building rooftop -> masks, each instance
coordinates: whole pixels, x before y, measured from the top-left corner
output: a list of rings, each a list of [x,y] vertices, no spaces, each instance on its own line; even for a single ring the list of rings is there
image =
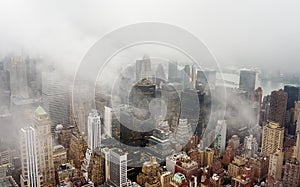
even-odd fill
[[[35,112],[36,114],[41,115],[46,115],[47,114],[45,110],[40,106],[35,110]]]

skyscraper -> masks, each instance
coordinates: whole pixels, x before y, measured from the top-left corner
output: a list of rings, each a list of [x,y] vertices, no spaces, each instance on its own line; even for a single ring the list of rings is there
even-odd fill
[[[28,87],[26,65],[25,58],[21,57],[12,57],[10,60],[10,80],[11,98],[14,99],[28,99],[29,96],[28,91]]]
[[[88,147],[86,151],[85,158],[82,166],[82,170],[86,172],[88,171],[88,167],[89,167],[92,154],[96,148],[99,148],[101,144],[101,125],[100,116],[97,110],[92,110],[88,117],[88,135],[87,137]]]
[[[35,129],[32,127],[25,127],[27,128],[22,128],[20,132],[20,136],[21,142],[20,141],[21,150],[22,172],[21,176],[20,177],[21,187],[40,187],[42,186],[43,178],[40,172],[39,165],[38,156],[39,158],[37,144],[36,133]]]
[[[105,136],[110,137],[112,137],[112,108],[108,107],[109,106],[105,106],[104,109],[105,109],[104,112],[104,124]]]
[[[297,160],[300,161],[300,131],[297,131],[296,137],[297,135],[295,150],[294,148],[294,153]]]
[[[95,148],[100,147],[101,143],[101,122],[99,112],[98,114],[97,110],[92,110],[88,117],[88,147],[92,152]]]
[[[281,178],[282,173],[282,169],[284,153],[279,149],[277,149],[275,153],[270,154],[269,162],[269,166],[268,175],[272,177],[272,178],[276,180],[280,180]]]
[[[247,91],[249,95],[253,96],[256,84],[256,72],[251,70],[241,70],[240,73],[239,88],[242,90]]]
[[[176,82],[178,79],[178,73],[177,62],[170,61],[168,64],[168,78],[169,82]]]
[[[270,105],[269,117],[269,121],[275,122],[281,124],[279,125],[284,126],[286,109],[287,101],[288,97],[287,93],[281,89],[277,91],[273,91],[271,94]]]
[[[288,110],[295,107],[295,102],[298,101],[299,97],[299,91],[300,91],[299,87],[298,87],[287,85],[284,86],[284,91],[286,92],[288,96],[286,109]]]
[[[153,75],[152,74],[151,65],[151,61],[149,56],[145,55],[142,60],[137,60],[136,63],[136,81],[138,82],[145,78],[148,79],[152,78]]]
[[[45,186],[50,185],[50,186],[55,184],[55,173],[53,159],[53,142],[51,132],[51,121],[48,114],[45,111],[40,105],[35,111],[34,113],[33,122],[33,126],[36,130],[37,149],[38,153],[38,158],[40,169],[40,171],[43,176],[43,186]]]
[[[70,82],[68,78],[64,77],[60,74],[57,72],[52,71],[48,72],[43,72],[42,79],[43,84],[42,85],[42,99],[43,107],[50,117],[52,122],[51,130],[53,132],[56,125],[58,124],[69,125],[70,123],[69,117],[70,115],[70,87],[69,89]]]
[[[281,148],[283,147],[284,129],[282,126],[281,128],[279,123],[269,122],[263,126],[262,139],[262,153],[264,156],[268,156],[273,153],[279,148]]]
[[[215,133],[215,149],[216,147],[219,151],[220,156],[225,152],[226,138],[227,124],[225,120],[219,120],[218,119],[216,128]]]
[[[109,150],[109,160],[110,161],[109,166],[109,172],[110,180],[109,180],[114,186],[119,187],[126,185],[127,179],[127,153],[124,153],[122,150],[115,148]]]

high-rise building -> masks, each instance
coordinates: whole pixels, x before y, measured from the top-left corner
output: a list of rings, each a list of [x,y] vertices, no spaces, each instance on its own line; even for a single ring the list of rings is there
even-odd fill
[[[150,57],[146,55],[145,55],[142,60],[137,60],[136,63],[136,81],[138,82],[145,78],[148,79],[152,78],[153,74],[152,76],[151,62]]]
[[[284,166],[283,179],[282,177],[284,186],[291,187],[296,187],[300,186],[300,165],[299,160],[297,160],[295,156],[292,156],[292,157]]]
[[[190,65],[185,65],[183,70],[182,73],[182,77],[184,89],[190,89],[192,88],[191,81],[191,74]]]
[[[98,110],[92,110],[88,117],[88,146],[92,152],[95,148],[100,147],[101,143],[101,125],[100,114],[96,111]]]
[[[50,186],[55,184],[55,173],[53,159],[53,141],[51,133],[51,121],[48,114],[45,111],[40,105],[35,111],[34,113],[33,122],[33,126],[36,130],[37,148],[39,154],[38,155],[39,167],[40,165],[40,171],[43,176],[43,186],[45,186],[50,185]]]
[[[299,94],[300,88],[298,87],[293,86],[289,85],[285,85],[284,87],[284,91],[288,94],[287,104],[286,109],[288,110],[295,107],[295,102],[299,100]]]
[[[294,153],[297,160],[300,161],[300,131],[297,131],[297,132],[296,136],[297,134],[296,144],[294,149]]]
[[[23,57],[12,57],[10,60],[10,82],[11,98],[14,99],[28,99],[29,95],[28,92],[28,88],[27,75],[25,58]]]
[[[261,148],[263,156],[268,156],[273,153],[279,148],[281,149],[283,147],[284,129],[285,128],[281,127],[279,123],[269,122],[263,126],[262,139],[262,148]]]
[[[92,110],[88,117],[88,137],[87,135],[88,148],[87,148],[82,168],[83,171],[87,172],[88,168],[89,167],[92,154],[95,149],[100,147],[101,143],[101,122],[99,112],[98,114],[97,110]]]
[[[112,137],[112,113],[113,111],[111,110],[113,109],[107,106],[105,106],[104,109],[104,127],[105,133],[104,133],[106,137]]]
[[[281,89],[277,91],[273,91],[271,94],[270,105],[270,109],[268,117],[269,121],[275,122],[281,124],[279,125],[284,126],[285,121],[285,117],[287,101],[288,97],[287,93]]]
[[[280,180],[281,178],[282,172],[283,160],[284,154],[281,149],[276,149],[278,150],[274,153],[270,154],[269,162],[268,175],[272,177],[272,178],[276,180]]]
[[[192,136],[192,129],[190,124],[189,124],[187,119],[179,119],[179,123],[177,128],[175,132],[174,133],[175,140],[178,146],[177,151],[180,151],[188,142]]]
[[[52,122],[52,124],[51,129],[53,133],[57,124],[62,124],[66,126],[70,124],[70,118],[69,120],[70,112],[70,93],[71,89],[70,89],[69,85],[71,85],[71,81],[70,81],[59,73],[57,72],[52,71],[48,72],[43,72],[42,79],[42,99],[43,107],[50,117]]]
[[[233,150],[237,150],[240,146],[240,139],[238,135],[231,135],[233,136],[229,139],[228,143],[230,147],[231,145],[231,147]]]
[[[239,87],[241,90],[248,92],[249,95],[252,96],[253,96],[256,84],[256,72],[251,70],[240,70],[240,74]]]
[[[249,158],[253,157],[257,152],[258,150],[258,144],[256,139],[251,133],[250,136],[246,136],[244,140],[244,147],[246,156]]]
[[[173,150],[172,150],[169,138],[169,136],[171,133],[169,125],[166,120],[165,122],[161,122],[157,128],[153,130],[153,134],[154,135],[150,136],[149,142],[149,146],[146,147],[147,151],[150,156],[154,156],[158,161],[160,163],[165,161],[166,157],[172,154]]]
[[[218,119],[216,128],[215,133],[215,148],[219,150],[220,157],[225,151],[226,141],[226,137],[227,125],[226,120],[219,120]]]
[[[70,144],[69,152],[68,150],[70,160],[72,160],[74,164],[75,168],[79,168],[81,167],[84,160],[84,155],[86,152],[87,148],[87,144],[82,135],[76,127],[72,132],[70,139]]]
[[[109,154],[109,162],[110,160],[109,167],[109,172],[110,180],[109,180],[114,186],[119,187],[126,185],[127,181],[127,153],[126,153],[121,150],[117,148],[112,148],[114,149],[110,149]]]
[[[25,127],[27,128],[22,128],[20,132],[20,136],[21,142],[20,141],[21,149],[22,173],[20,179],[21,187],[41,187],[43,182],[43,178],[40,171],[39,160],[38,161],[39,156],[38,147],[37,148],[36,130],[32,127]]]
[[[169,82],[174,82],[178,81],[178,73],[177,62],[173,62],[171,60],[168,64],[168,78]]]
[[[94,184],[98,186],[99,185],[103,184],[105,181],[105,165],[104,154],[101,149],[97,148],[93,151],[93,152],[91,156],[90,163],[88,169],[88,177]]]

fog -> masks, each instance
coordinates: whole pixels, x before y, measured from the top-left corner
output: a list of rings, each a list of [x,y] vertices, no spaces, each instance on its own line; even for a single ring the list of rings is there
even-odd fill
[[[25,1],[17,0],[1,0],[0,5],[0,57],[9,54],[27,54],[49,60],[65,70],[74,72],[82,59],[91,46],[106,33],[123,26],[135,23],[148,21],[169,23],[186,29],[203,41],[215,56],[221,65],[230,64],[244,66],[257,66],[285,71],[295,72],[300,71],[294,66],[299,63],[300,57],[298,50],[300,46],[300,18],[298,9],[300,2],[296,0],[282,1],[267,0],[263,1],[257,0],[233,1],[235,0],[221,1],[214,0],[206,1],[193,0],[187,1],[159,0],[99,1],[50,0],[46,1],[30,0]]]

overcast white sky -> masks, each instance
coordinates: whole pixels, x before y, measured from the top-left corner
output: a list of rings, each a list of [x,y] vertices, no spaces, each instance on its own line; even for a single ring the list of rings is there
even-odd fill
[[[0,0],[0,56],[4,56],[9,52],[21,53],[21,51],[34,55],[50,57],[57,63],[62,64],[66,68],[74,69],[91,46],[106,33],[125,25],[141,22],[149,21],[169,23],[185,28],[200,38],[214,54],[220,64],[237,64],[258,66],[293,71],[299,71],[300,67],[300,1],[296,0],[209,0],[204,1],[198,0],[118,0],[92,0],[88,1],[64,0],[49,0],[45,1],[35,0]]]

